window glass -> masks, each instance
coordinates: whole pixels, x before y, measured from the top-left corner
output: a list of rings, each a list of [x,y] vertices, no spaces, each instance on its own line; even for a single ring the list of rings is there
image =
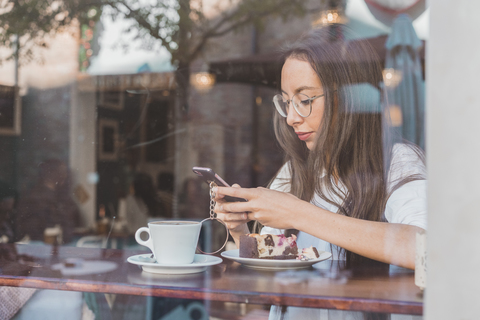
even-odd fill
[[[424,1],[350,0],[308,1],[275,0],[261,1],[170,0],[166,1],[4,1],[0,1],[0,196],[0,301],[4,306],[0,318],[27,319],[38,317],[89,319],[258,319],[336,318],[353,317],[394,319],[402,313],[420,317],[423,311],[422,280],[414,279],[416,237],[423,238],[426,227],[425,110],[425,44],[428,40],[429,13]],[[238,251],[241,237],[254,242],[254,252]],[[283,261],[289,250],[269,248],[287,243],[296,249]],[[211,189],[223,181],[242,189]],[[208,171],[192,167],[210,168],[219,177],[212,186]],[[302,256],[302,249],[312,247],[312,257]],[[386,282],[390,296],[385,298],[381,285]],[[237,196],[235,205],[222,196]],[[266,252],[275,259],[259,259]],[[410,249],[396,251],[400,244]]]

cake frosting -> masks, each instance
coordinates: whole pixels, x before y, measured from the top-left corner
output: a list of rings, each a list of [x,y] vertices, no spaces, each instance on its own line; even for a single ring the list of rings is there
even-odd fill
[[[311,246],[308,248],[304,248],[298,255],[297,259],[300,260],[306,261],[307,260],[317,259],[320,256],[318,251],[315,247]]]

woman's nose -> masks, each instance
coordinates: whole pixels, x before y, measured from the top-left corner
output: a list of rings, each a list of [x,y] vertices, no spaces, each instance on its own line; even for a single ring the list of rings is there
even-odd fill
[[[288,125],[293,127],[294,125],[302,122],[303,121],[303,117],[300,116],[296,111],[292,104],[292,102],[290,102],[287,115],[287,123]]]

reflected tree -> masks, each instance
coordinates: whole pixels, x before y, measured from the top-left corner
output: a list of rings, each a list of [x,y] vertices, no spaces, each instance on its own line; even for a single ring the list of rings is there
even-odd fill
[[[150,50],[154,50],[164,46],[171,55],[171,62],[176,68],[177,94],[181,111],[188,112],[187,102],[189,82],[190,66],[191,62],[198,58],[207,45],[209,40],[223,36],[254,24],[260,30],[263,26],[265,18],[274,16],[286,19],[292,16],[303,15],[306,11],[306,1],[300,0],[265,0],[215,1],[193,0],[160,0],[152,1],[114,0],[102,2],[113,9],[111,14],[114,19],[120,17],[128,20],[131,24],[123,31],[141,40],[144,48]],[[123,42],[119,39],[121,45],[128,47],[128,43]]]
[[[109,7],[108,14],[115,19],[122,18],[130,23],[122,32],[141,40],[143,49],[154,50],[163,47],[171,54],[171,62],[176,68],[177,94],[180,113],[188,111],[187,99],[188,95],[190,66],[192,61],[199,57],[210,39],[218,38],[252,25],[261,31],[267,17],[280,17],[286,20],[293,16],[300,16],[316,8],[306,8],[309,1],[299,0],[210,0],[154,0],[148,1],[125,0],[0,0],[0,47],[7,47],[13,49],[9,55],[0,58],[0,62],[17,57],[25,64],[35,58],[33,47],[48,47],[48,38],[59,32],[72,31],[68,27],[75,23],[98,19],[103,8]],[[119,45],[128,49],[129,43],[118,38]],[[318,9],[329,0],[318,0]],[[18,40],[19,48],[15,50]]]
[[[24,64],[37,60],[42,61],[41,56],[35,54],[35,48],[48,48],[48,39],[55,36],[58,32],[70,32],[75,33],[75,23],[81,22],[88,20],[96,20],[100,17],[101,11],[95,10],[94,16],[90,10],[94,8],[93,3],[86,1],[82,1],[32,0],[0,0],[0,47],[4,47],[12,49],[0,57],[0,63],[17,58]]]
[[[177,67],[180,87],[187,86],[180,78],[187,79],[190,63],[198,57],[207,44],[209,39],[217,38],[254,24],[258,29],[262,28],[267,17],[280,17],[284,19],[305,14],[308,1],[298,0],[240,0],[236,1],[228,0],[159,0],[147,1],[125,0],[0,0],[0,47],[15,48],[17,36],[20,40],[19,56],[25,63],[35,59],[33,47],[48,47],[48,37],[60,32],[69,31],[68,27],[79,20],[87,20],[98,19],[104,7],[110,7],[108,11],[112,18],[122,18],[130,22],[123,32],[141,40],[143,49],[154,50],[164,46],[171,55],[172,64]],[[15,51],[6,56],[0,57],[0,61],[14,58]],[[129,43],[118,39],[120,46],[128,47]],[[317,0],[321,4],[327,0]],[[204,7],[208,5],[208,10]]]

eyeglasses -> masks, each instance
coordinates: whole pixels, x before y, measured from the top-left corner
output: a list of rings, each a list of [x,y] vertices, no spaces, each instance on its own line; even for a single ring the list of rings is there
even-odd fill
[[[298,93],[293,96],[291,100],[286,99],[280,94],[275,95],[273,98],[273,102],[279,114],[283,117],[287,117],[289,108],[290,102],[292,103],[295,110],[300,116],[306,118],[311,114],[312,108],[312,101],[316,99],[324,96],[325,94],[318,95],[310,98],[310,97],[302,93]]]

